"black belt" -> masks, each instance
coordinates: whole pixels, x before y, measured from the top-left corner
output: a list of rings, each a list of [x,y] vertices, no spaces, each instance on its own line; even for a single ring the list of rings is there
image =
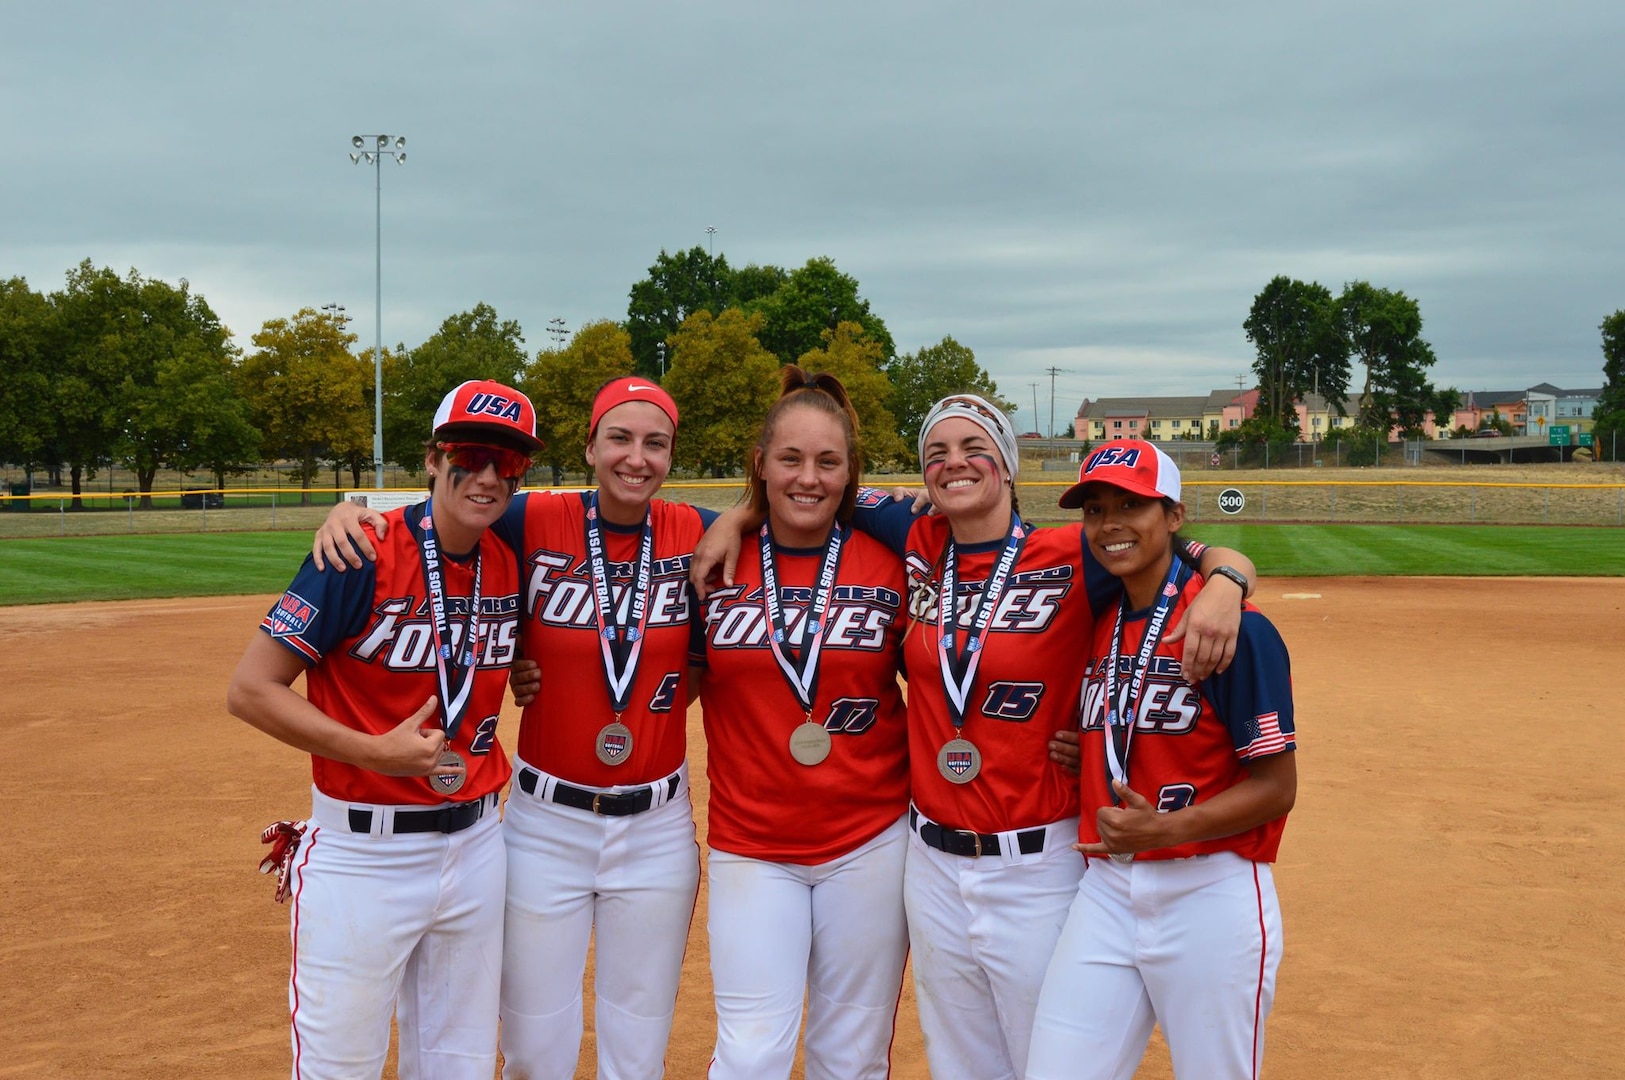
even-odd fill
[[[441,808],[417,810],[398,810],[393,814],[392,832],[396,834],[437,833],[449,834],[459,832],[472,826],[484,815],[487,802],[494,804],[494,796],[487,796],[471,802],[455,804]],[[348,811],[348,823],[352,833],[371,834],[374,811],[351,807]]]
[[[947,853],[967,857],[1000,854],[1000,843],[998,834],[984,834],[947,828],[928,821],[921,823],[916,809],[910,807],[910,826],[928,846]],[[1036,854],[1044,851],[1047,829],[1041,827],[1020,832],[1015,836],[1020,854]]]
[[[556,779],[549,796],[553,802],[605,816],[627,816],[650,810],[653,804],[655,790],[663,783],[666,787],[666,800],[674,798],[680,783],[680,773],[674,773],[670,778],[657,784],[619,793],[597,792],[579,788]],[[518,785],[528,795],[534,795],[541,775],[527,767],[519,770]]]

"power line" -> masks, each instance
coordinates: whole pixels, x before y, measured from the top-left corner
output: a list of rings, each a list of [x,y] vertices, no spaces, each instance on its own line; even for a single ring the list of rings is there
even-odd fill
[[[1055,436],[1054,412],[1055,398],[1055,377],[1061,373],[1069,373],[1069,369],[1063,369],[1056,367],[1051,367],[1046,370],[1051,377],[1049,439],[1053,440]]]

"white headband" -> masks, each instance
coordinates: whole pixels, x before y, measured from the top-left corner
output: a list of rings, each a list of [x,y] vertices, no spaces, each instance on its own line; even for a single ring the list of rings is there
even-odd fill
[[[978,395],[966,393],[947,396],[937,402],[927,414],[922,424],[918,441],[918,451],[923,465],[926,442],[932,427],[943,419],[957,417],[969,420],[983,429],[998,447],[1007,470],[1013,481],[1019,470],[1019,454],[1014,430],[1007,415],[994,405]]]

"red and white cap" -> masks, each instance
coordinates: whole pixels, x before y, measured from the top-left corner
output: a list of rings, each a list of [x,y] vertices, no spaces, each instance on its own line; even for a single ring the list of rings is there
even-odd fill
[[[610,410],[626,402],[643,401],[656,405],[671,419],[674,433],[678,424],[678,407],[668,392],[650,380],[635,375],[612,380],[604,385],[594,398],[589,429],[589,438],[595,433],[601,419]]]
[[[1078,482],[1061,495],[1059,502],[1060,507],[1074,509],[1082,506],[1084,488],[1091,483],[1103,483],[1150,498],[1180,500],[1181,482],[1178,468],[1172,459],[1152,443],[1137,439],[1121,439],[1107,443],[1092,451],[1081,465]]]
[[[532,453],[544,446],[536,436],[535,410],[527,396],[518,390],[491,380],[470,380],[461,384],[444,397],[434,415],[433,434],[436,440],[459,440],[510,444]]]

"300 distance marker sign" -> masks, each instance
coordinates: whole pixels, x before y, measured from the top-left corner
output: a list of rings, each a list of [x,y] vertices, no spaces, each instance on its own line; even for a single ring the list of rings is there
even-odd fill
[[[1233,515],[1239,513],[1244,509],[1245,503],[1244,494],[1237,488],[1226,488],[1218,494],[1218,506],[1223,513]]]

